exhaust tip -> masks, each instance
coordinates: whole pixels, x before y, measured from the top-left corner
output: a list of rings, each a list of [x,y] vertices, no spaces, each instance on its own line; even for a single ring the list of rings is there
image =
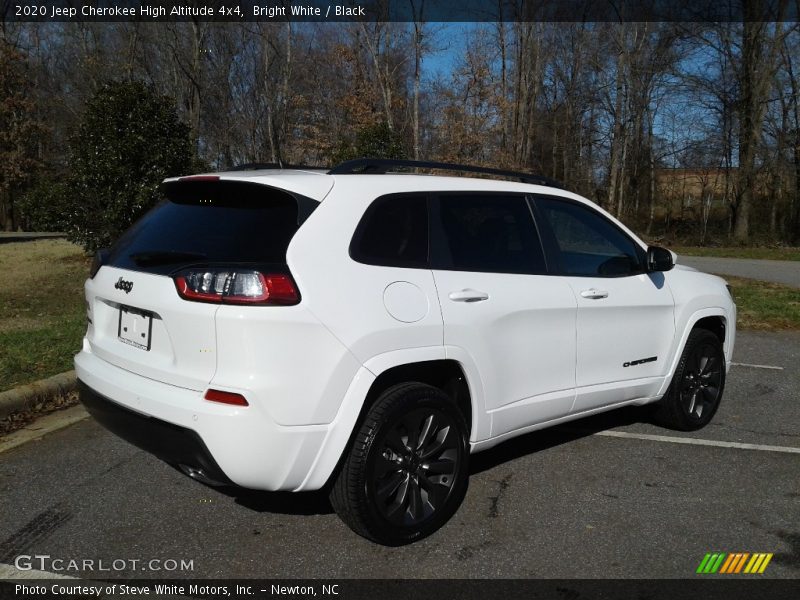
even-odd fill
[[[217,487],[224,486],[224,483],[213,479],[207,475],[203,469],[183,464],[179,464],[178,466],[183,473],[189,477],[202,483],[210,486]]]

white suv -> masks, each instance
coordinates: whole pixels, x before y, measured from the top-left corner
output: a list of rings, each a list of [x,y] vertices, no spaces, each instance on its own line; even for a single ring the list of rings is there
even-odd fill
[[[126,232],[109,252],[99,252],[86,286],[88,329],[75,363],[83,403],[103,426],[204,482],[267,490],[305,491],[329,487],[333,508],[354,531],[381,544],[398,545],[418,540],[442,526],[456,511],[468,489],[468,455],[530,431],[621,406],[656,403],[656,416],[667,426],[688,431],[707,425],[719,405],[735,339],[736,307],[723,279],[678,265],[671,251],[648,246],[617,220],[587,200],[536,176],[436,163],[358,159],[326,171],[307,169],[251,169],[170,179],[163,184],[164,200]],[[390,173],[408,166],[488,173],[518,181]]]

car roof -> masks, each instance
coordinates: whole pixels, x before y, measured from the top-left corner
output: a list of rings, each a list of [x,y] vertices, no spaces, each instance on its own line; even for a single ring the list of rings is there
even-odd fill
[[[320,201],[324,199],[337,182],[357,182],[358,186],[377,191],[377,195],[415,191],[422,192],[449,191],[548,193],[584,201],[583,198],[559,188],[549,186],[481,177],[435,175],[431,174],[390,173],[380,174],[346,174],[330,175],[327,169],[289,168],[285,169],[263,169],[239,170],[205,173],[181,177],[167,178],[165,182],[196,180],[215,177],[223,181],[239,181],[256,183],[276,187]]]

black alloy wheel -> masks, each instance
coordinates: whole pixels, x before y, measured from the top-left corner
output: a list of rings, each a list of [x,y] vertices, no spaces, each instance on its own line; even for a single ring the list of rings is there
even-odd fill
[[[664,397],[655,404],[654,420],[668,428],[685,431],[697,430],[708,424],[715,414],[720,404],[724,390],[726,371],[725,357],[721,340],[713,333],[704,329],[693,329],[689,335],[669,388]]]
[[[721,393],[723,362],[720,357],[720,351],[716,345],[706,342],[695,346],[688,360],[683,375],[680,391],[681,404],[688,418],[698,421],[702,421],[705,414],[715,409],[718,404]]]
[[[467,490],[469,450],[468,431],[464,417],[450,397],[439,389],[422,383],[411,382],[397,385],[383,392],[365,416],[344,459],[331,491],[330,498],[332,505],[343,521],[357,533],[379,543],[393,546],[411,543],[430,535],[447,522],[460,506]]]
[[[415,526],[432,516],[435,511],[444,506],[451,492],[462,462],[460,433],[454,418],[437,407],[414,410],[388,427],[377,442],[378,448],[372,455],[370,468],[371,476],[368,482],[368,493],[373,499],[380,514],[389,522],[398,526]]]

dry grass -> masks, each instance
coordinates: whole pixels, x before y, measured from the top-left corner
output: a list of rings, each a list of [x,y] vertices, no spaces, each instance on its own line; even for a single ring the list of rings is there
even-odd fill
[[[761,330],[766,331],[789,330],[800,330],[800,289],[785,286],[778,284],[724,275],[725,279],[733,288],[738,313],[737,326],[741,329]]]
[[[78,392],[70,392],[66,394],[60,394],[42,401],[24,411],[17,411],[0,420],[0,436],[19,430],[26,426],[38,418],[47,414],[73,406],[78,403]]]
[[[90,261],[81,248],[63,240],[41,240],[35,241],[0,244],[0,391],[35,381],[72,368],[72,357],[80,349],[80,341],[85,328],[85,305],[83,287]]]

